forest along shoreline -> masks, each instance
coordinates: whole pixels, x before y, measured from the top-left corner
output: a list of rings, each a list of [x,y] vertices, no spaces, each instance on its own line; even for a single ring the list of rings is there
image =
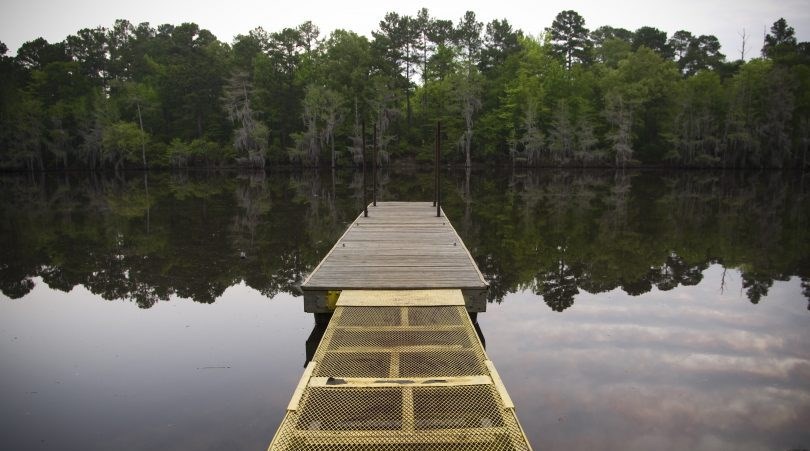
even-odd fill
[[[368,147],[377,135],[378,166],[398,162],[428,163],[432,160],[435,125],[442,122],[444,162],[455,165],[774,168],[810,167],[810,96],[810,44],[796,40],[796,33],[785,18],[778,18],[760,43],[743,34],[740,53],[724,55],[717,37],[678,30],[670,35],[650,25],[631,30],[608,25],[589,30],[586,19],[573,10],[561,11],[540,37],[516,29],[505,19],[482,23],[471,10],[456,18],[437,18],[423,7],[413,15],[386,14],[368,37],[349,30],[336,30],[324,36],[312,21],[272,32],[259,27],[224,42],[196,23],[154,25],[118,20],[109,27],[83,28],[59,43],[36,38],[21,45],[14,55],[0,42],[0,167],[14,170],[251,167],[281,166],[328,167],[359,165],[363,159],[363,127]]]

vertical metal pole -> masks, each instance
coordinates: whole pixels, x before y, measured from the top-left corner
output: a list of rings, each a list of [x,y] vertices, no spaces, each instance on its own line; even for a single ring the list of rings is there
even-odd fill
[[[438,169],[439,165],[438,152],[438,141],[439,133],[438,128],[435,130],[434,153],[434,195],[433,204],[434,208],[437,204],[438,196]]]
[[[361,134],[362,132],[362,165],[363,187],[364,217],[368,217],[367,189],[366,178],[366,147],[365,122],[363,120]]]
[[[372,163],[373,165],[373,173],[372,182],[373,180],[372,196],[373,206],[376,207],[377,203],[377,166],[378,160],[377,156],[378,152],[378,142],[377,127],[376,122],[374,126],[373,138],[374,142],[372,147],[373,151]]]
[[[436,141],[436,172],[435,176],[436,192],[436,216],[439,217],[441,216],[441,192],[439,174],[440,165],[441,143],[441,122],[437,120]]]

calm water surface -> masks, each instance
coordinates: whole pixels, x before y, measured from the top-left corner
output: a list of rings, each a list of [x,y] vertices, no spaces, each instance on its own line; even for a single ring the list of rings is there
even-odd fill
[[[445,209],[491,284],[489,310],[478,318],[487,348],[517,405],[519,418],[536,450],[787,450],[810,447],[810,177],[784,173],[540,171],[459,172],[444,173]],[[264,174],[210,173],[169,174],[1,176],[0,184],[0,450],[61,449],[72,450],[145,449],[207,450],[266,449],[319,332],[303,309],[298,286],[362,208],[362,179],[355,173],[273,173]],[[384,173],[380,197],[384,200],[431,200],[431,172]]]

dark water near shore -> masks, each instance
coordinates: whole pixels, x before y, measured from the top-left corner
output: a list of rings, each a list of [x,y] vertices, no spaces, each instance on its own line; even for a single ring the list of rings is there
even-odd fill
[[[696,450],[781,450],[810,448],[810,178],[791,173],[555,171],[453,171],[443,175],[444,208],[491,285],[489,310],[478,317],[487,348],[517,405],[518,415],[535,449]],[[265,449],[279,423],[304,364],[314,319],[303,312],[298,286],[363,207],[361,176],[350,172],[241,174],[195,173],[107,174],[0,175],[0,450],[59,449],[72,450],[141,449]],[[384,172],[380,200],[432,200],[431,172]]]

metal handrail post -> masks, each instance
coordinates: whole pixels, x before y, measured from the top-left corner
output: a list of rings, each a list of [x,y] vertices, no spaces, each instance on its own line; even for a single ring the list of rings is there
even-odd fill
[[[378,142],[377,127],[376,122],[374,126],[373,141],[372,149],[373,155],[372,161],[373,167],[373,175],[372,180],[373,184],[372,193],[372,198],[373,206],[376,207],[377,205],[377,175],[378,153]]]
[[[434,208],[437,204],[438,196],[438,164],[439,166],[438,159],[438,127],[434,133],[434,179],[434,195],[433,204]]]
[[[436,136],[436,153],[435,158],[436,162],[435,173],[435,202],[437,210],[436,211],[436,216],[439,217],[441,216],[441,192],[439,174],[440,165],[441,143],[441,121],[437,121]]]
[[[363,120],[361,129],[362,137],[361,141],[362,143],[362,165],[363,187],[364,217],[368,217],[367,187],[366,178],[366,148],[365,121]]]

